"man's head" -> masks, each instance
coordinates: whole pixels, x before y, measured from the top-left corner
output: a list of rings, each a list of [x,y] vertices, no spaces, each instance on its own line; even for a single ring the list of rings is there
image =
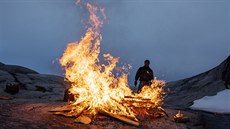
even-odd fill
[[[144,66],[149,66],[150,62],[149,60],[145,60],[144,62]]]

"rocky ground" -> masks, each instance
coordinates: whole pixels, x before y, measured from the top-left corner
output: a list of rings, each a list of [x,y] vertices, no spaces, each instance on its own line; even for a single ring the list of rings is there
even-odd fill
[[[193,128],[202,129],[202,124],[199,119],[200,119],[198,114],[192,113],[185,111],[181,112],[190,118],[190,122],[186,123],[177,123],[173,121],[173,117],[177,112],[177,110],[166,109],[166,110],[170,117],[154,118],[145,118],[140,120],[141,125],[138,127],[126,124],[110,117],[106,117],[102,119],[98,119],[94,120],[91,124],[87,125],[82,124],[78,123],[74,123],[74,118],[68,118],[61,116],[54,115],[48,111],[54,108],[62,106],[68,104],[60,101],[54,101],[27,99],[13,99],[11,100],[0,100],[0,118],[1,128],[6,129],[14,129],[29,128],[38,129],[42,128],[53,129],[66,129],[73,128],[90,129],[88,128],[97,129],[107,128],[110,129],[126,129],[124,128],[135,129],[137,128],[150,129],[154,128],[159,129],[182,129]]]
[[[225,61],[218,66],[211,70],[193,77],[173,82],[168,83],[165,89],[170,89],[170,91],[165,99],[164,108],[169,115],[169,117],[155,118],[140,118],[141,125],[138,127],[126,124],[110,117],[106,117],[95,119],[91,124],[87,125],[74,122],[74,118],[68,118],[61,116],[53,115],[49,110],[59,106],[67,105],[67,103],[63,101],[64,91],[70,85],[64,81],[64,78],[58,76],[41,74],[37,73],[37,72],[24,67],[12,65],[6,65],[0,62],[0,129],[15,129],[34,128],[32,129],[41,128],[54,129],[63,128],[61,129],[70,128],[85,128],[102,129],[100,128],[119,129],[129,128],[132,129],[137,128],[150,129],[152,128],[161,129],[225,129],[230,128],[230,115],[224,114],[219,114],[190,110],[189,108],[192,104],[194,100],[201,98],[208,95],[213,95],[225,88],[221,79],[221,74]],[[190,121],[185,123],[177,123],[173,120],[173,116],[178,112],[179,109],[184,115],[188,117]],[[19,86],[19,93],[12,94],[5,92],[6,85],[10,83]]]

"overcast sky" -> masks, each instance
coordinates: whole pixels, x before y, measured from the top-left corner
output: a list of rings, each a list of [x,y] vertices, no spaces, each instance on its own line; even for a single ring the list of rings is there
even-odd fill
[[[108,21],[103,27],[102,32],[103,39],[101,43],[101,53],[110,53],[116,57],[120,57],[120,62],[132,65],[129,78],[130,85],[133,85],[135,73],[138,68],[143,65],[143,61],[148,58],[151,62],[150,65],[158,79],[169,81],[186,78],[208,70],[216,66],[224,60],[230,53],[230,0],[102,0],[98,2],[104,6]],[[79,41],[81,36],[84,36],[85,30],[82,26],[81,20],[86,12],[82,11],[79,7],[75,5],[74,0],[0,0],[0,62],[25,66],[35,70],[41,73],[56,74],[61,74],[59,65],[55,58],[60,58],[67,44],[74,41]],[[52,64],[53,59],[56,63]]]

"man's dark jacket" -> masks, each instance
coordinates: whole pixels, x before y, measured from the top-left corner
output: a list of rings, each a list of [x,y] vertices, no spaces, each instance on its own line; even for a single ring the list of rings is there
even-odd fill
[[[135,80],[136,82],[139,78],[139,81],[147,81],[145,82],[151,81],[154,77],[154,75],[152,69],[148,66],[142,66],[144,67],[140,67],[137,72],[135,78]]]

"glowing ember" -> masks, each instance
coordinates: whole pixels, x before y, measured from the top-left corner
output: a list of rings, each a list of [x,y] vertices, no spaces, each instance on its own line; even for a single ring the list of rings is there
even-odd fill
[[[173,117],[176,118],[183,118],[184,116],[182,113],[181,114],[179,109],[178,113]]]
[[[96,14],[101,13],[101,16],[105,17],[104,10],[93,5],[87,2],[85,5],[87,7],[89,14],[89,26],[85,35],[82,39],[78,42],[69,43],[61,59],[60,60],[60,64],[64,67],[65,71],[65,75],[67,79],[71,84],[70,92],[74,95],[75,100],[73,103],[69,103],[75,107],[72,109],[71,113],[75,114],[75,116],[79,116],[83,111],[87,111],[88,115],[92,117],[101,112],[105,112],[111,114],[115,114],[120,116],[124,116],[130,119],[137,121],[135,110],[131,107],[155,108],[160,106],[162,101],[162,87],[166,82],[158,80],[153,80],[153,84],[151,86],[145,86],[142,91],[138,94],[133,94],[127,83],[127,77],[126,73],[116,78],[112,73],[112,72],[116,66],[118,59],[109,54],[104,54],[103,56],[107,63],[105,64],[100,64],[100,61],[98,57],[100,52],[100,42],[102,38],[100,31],[103,23],[100,19]],[[78,0],[77,3],[81,2]]]

